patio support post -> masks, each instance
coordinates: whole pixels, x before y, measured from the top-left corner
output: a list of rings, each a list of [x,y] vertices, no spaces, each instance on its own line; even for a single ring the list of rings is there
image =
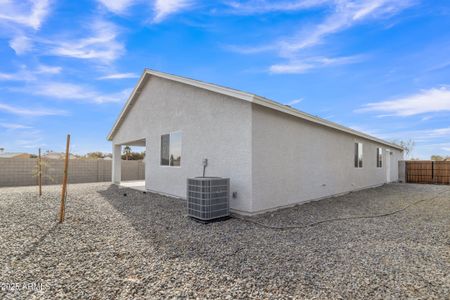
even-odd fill
[[[120,184],[121,180],[121,155],[122,149],[121,145],[114,145],[113,143],[112,156],[112,183],[116,184]]]

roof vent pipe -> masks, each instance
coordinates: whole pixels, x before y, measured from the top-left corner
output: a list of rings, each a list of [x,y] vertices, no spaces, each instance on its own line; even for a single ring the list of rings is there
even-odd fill
[[[208,164],[208,159],[206,158],[204,158],[202,162],[203,166],[203,176],[201,177],[205,177],[205,174],[206,168]]]

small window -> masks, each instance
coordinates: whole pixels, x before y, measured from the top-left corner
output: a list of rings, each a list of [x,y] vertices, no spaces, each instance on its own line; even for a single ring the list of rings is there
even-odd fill
[[[377,148],[377,168],[382,168],[382,148]]]
[[[363,147],[362,143],[355,143],[355,149],[354,164],[355,168],[362,168],[363,166]]]
[[[165,134],[161,136],[161,166],[181,166],[181,132],[173,132],[175,133]]]

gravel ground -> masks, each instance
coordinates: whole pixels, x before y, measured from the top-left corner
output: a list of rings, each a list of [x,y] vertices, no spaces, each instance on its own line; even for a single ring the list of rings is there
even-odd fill
[[[97,299],[222,298],[226,299],[245,298],[273,299],[294,298],[351,298],[368,299],[405,298],[450,299],[450,186],[393,184],[314,202],[254,217],[250,220],[272,226],[300,226],[330,218],[379,214],[396,210],[422,199],[429,199],[394,215],[378,218],[328,222],[301,229],[275,230],[237,219],[204,225],[194,222],[185,216],[184,201],[148,193],[146,194],[105,184],[78,184],[69,186],[65,223],[58,226],[56,220],[60,186],[45,187],[43,197],[38,199],[35,187],[0,188],[0,299]]]

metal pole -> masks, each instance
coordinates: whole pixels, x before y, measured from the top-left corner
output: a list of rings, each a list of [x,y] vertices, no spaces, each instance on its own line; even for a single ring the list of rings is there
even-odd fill
[[[67,190],[67,180],[68,174],[69,156],[70,136],[70,134],[67,135],[66,150],[65,156],[64,173],[62,189],[61,200],[60,214],[59,223],[61,223],[64,221],[65,213],[65,201]]]
[[[39,191],[39,196],[42,196],[42,169],[41,152],[41,148],[39,148],[38,163],[38,173]]]

